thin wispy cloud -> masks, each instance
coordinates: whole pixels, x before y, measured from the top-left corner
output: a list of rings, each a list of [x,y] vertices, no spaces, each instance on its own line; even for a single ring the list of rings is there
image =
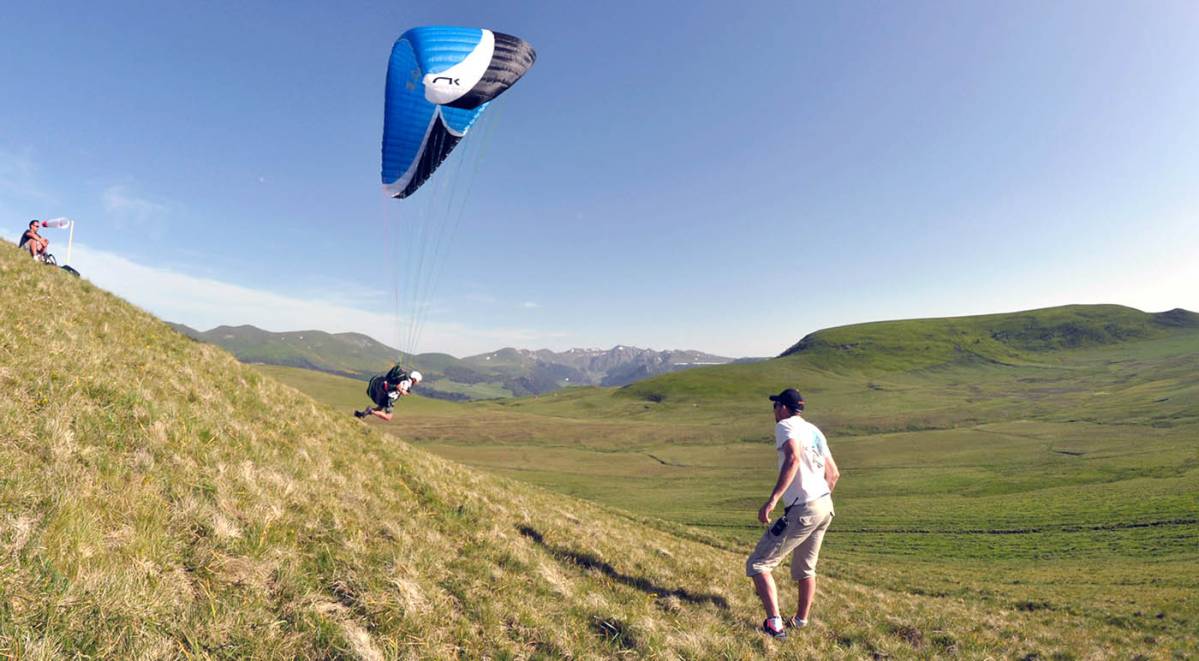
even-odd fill
[[[141,224],[158,221],[164,219],[170,211],[170,206],[164,202],[154,200],[134,190],[130,185],[122,184],[117,184],[108,187],[103,191],[101,197],[104,210],[117,222],[127,221]]]
[[[523,310],[527,310],[542,309],[544,306],[539,302],[528,300],[518,302],[511,299],[504,300],[493,295],[475,291],[465,294],[463,298],[468,302],[483,305],[505,309],[510,309],[513,307]]]
[[[465,299],[470,302],[489,305],[494,305],[500,302],[495,296],[478,292],[472,292],[465,295]]]
[[[137,263],[121,255],[76,245],[74,264],[87,279],[161,318],[203,330],[222,325],[250,324],[271,331],[317,329],[332,332],[360,332],[402,349],[408,322],[384,307],[373,310],[352,306],[330,296],[327,289],[313,292],[284,294]],[[430,321],[424,327],[421,344],[413,348],[419,351],[439,351],[459,355],[468,355],[492,350],[500,346],[531,346],[560,341],[566,334],[511,327],[481,328],[455,323]]]
[[[0,204],[7,206],[16,206],[23,202],[36,202],[42,204],[53,202],[54,197],[39,184],[36,165],[28,149],[22,152],[0,149]]]
[[[362,309],[391,310],[396,307],[394,292],[370,286],[359,280],[315,274],[311,275],[300,273],[287,285],[288,289],[278,293],[309,299],[336,301],[347,307]]]

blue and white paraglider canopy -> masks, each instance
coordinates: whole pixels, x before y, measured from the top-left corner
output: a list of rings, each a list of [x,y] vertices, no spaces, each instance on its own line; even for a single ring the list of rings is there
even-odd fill
[[[395,292],[395,340],[401,353],[398,362],[411,366],[410,359],[417,351],[446,254],[466,210],[474,173],[482,157],[491,120],[479,121],[484,110],[528,71],[537,57],[532,47],[522,39],[488,29],[441,26],[410,28],[393,44],[387,70],[381,158],[381,178],[385,194],[404,203],[391,205],[385,212],[393,217],[386,230],[395,237],[390,260]],[[430,180],[434,181],[420,196],[411,197]],[[465,139],[465,147],[450,155]],[[478,132],[476,138],[466,139],[470,132]]]
[[[486,29],[440,26],[409,29],[394,44],[388,66],[382,148],[382,184],[391,197],[404,198],[414,193],[433,173],[470,129],[487,104],[509,88],[529,70],[536,58],[533,47],[519,38]]]

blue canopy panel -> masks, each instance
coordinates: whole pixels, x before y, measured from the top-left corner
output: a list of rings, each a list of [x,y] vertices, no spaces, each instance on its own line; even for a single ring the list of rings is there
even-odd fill
[[[517,81],[533,64],[536,54],[528,43],[515,37],[482,29],[451,27],[423,27],[406,31],[393,47],[388,69],[385,98],[384,131],[382,145],[382,180],[385,190],[395,198],[405,198],[415,192],[433,173],[465,135],[489,102]]]

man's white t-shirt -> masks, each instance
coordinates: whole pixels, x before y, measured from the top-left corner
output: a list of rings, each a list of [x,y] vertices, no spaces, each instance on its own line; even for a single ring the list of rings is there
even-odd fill
[[[785,458],[783,447],[789,439],[795,439],[799,456],[799,468],[793,480],[784,492],[783,503],[785,508],[797,503],[806,503],[831,493],[825,478],[825,466],[827,458],[831,457],[827,442],[822,432],[814,425],[796,415],[778,422],[775,429],[776,439],[776,448],[779,454],[779,468],[782,468]]]

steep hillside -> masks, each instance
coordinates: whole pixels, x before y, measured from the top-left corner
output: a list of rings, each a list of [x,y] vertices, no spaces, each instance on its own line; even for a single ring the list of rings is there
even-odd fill
[[[1113,654],[1181,652],[1195,641],[1162,634],[1152,641],[1118,623],[1098,624],[1068,612],[1031,609],[996,612],[959,597],[918,596],[841,579],[837,547],[830,547],[815,625],[779,645],[754,633],[759,609],[741,572],[743,554],[690,529],[625,514],[463,468],[392,439],[240,364],[221,349],[189,341],[149,315],[86,283],[0,248],[0,431],[0,516],[5,563],[0,574],[0,650],[19,658],[334,657],[610,657],[622,655],[699,658],[780,655],[905,657],[947,655],[1073,656],[1081,649]]]

